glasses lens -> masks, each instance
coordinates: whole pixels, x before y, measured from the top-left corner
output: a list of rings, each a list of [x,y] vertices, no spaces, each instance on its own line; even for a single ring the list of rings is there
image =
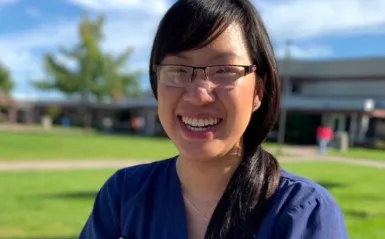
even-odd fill
[[[227,88],[235,86],[237,82],[240,78],[244,77],[245,73],[245,71],[244,67],[240,66],[212,66],[214,67],[209,67],[208,70],[207,74],[209,79],[216,88]]]
[[[206,71],[208,80],[211,86],[217,88],[230,88],[236,86],[239,79],[244,77],[245,73],[245,68],[242,66],[223,65],[221,66],[212,66],[207,68]],[[193,75],[193,68],[191,67],[175,65],[163,65],[157,67],[158,79],[160,83],[168,86],[177,87],[185,87],[189,85]]]
[[[163,66],[159,66],[158,69],[158,76],[159,82],[165,85],[177,87],[184,87],[188,85],[190,81],[192,75],[192,71],[193,71],[191,67],[172,65],[165,65]]]

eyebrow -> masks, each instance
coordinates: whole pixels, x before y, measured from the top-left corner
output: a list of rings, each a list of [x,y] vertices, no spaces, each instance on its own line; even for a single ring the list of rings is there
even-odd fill
[[[216,52],[214,56],[210,58],[210,60],[227,59],[235,59],[233,58],[238,59],[240,59],[239,55],[233,52],[218,52],[217,54]]]
[[[233,52],[215,52],[212,57],[209,58],[209,60],[213,60],[233,58],[240,59],[242,58],[237,54]],[[185,60],[189,60],[189,56],[188,58],[184,53],[177,53],[169,56],[180,58]]]

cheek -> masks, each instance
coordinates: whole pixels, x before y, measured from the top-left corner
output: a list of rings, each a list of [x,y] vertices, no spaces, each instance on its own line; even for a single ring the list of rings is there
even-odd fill
[[[248,83],[250,84],[241,84],[231,92],[230,96],[232,101],[234,105],[234,110],[236,110],[238,115],[236,116],[251,114],[255,92],[254,90],[255,86],[256,85]]]
[[[227,115],[228,123],[226,124],[230,127],[232,132],[238,132],[235,134],[241,133],[247,126],[249,122],[253,109],[253,103],[255,91],[254,90],[254,84],[241,84],[228,93],[222,97],[224,106],[225,106]]]
[[[173,118],[173,113],[178,103],[179,95],[180,97],[180,92],[177,90],[170,88],[162,86],[158,86],[158,112],[159,118],[161,122],[164,126],[165,128],[169,127],[166,125],[170,124]]]
[[[168,97],[166,96],[168,95],[167,90],[166,88],[159,86],[158,89],[158,108],[160,120],[162,121],[169,113],[166,112],[169,112],[172,108],[172,100]]]

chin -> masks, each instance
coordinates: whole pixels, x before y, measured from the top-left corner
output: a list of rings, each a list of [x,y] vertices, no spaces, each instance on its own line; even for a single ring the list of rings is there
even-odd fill
[[[226,151],[221,149],[225,148],[218,143],[212,142],[193,142],[195,143],[187,142],[181,142],[177,144],[180,155],[181,156],[186,159],[196,161],[207,161],[222,157],[226,155]]]

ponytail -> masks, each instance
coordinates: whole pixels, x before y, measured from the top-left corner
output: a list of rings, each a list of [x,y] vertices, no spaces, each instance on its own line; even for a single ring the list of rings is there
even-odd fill
[[[245,148],[242,161],[231,179],[210,220],[206,234],[205,239],[236,239],[240,238],[249,239],[253,238],[268,208],[268,200],[274,193],[279,185],[280,173],[280,167],[276,158],[265,150],[259,145],[254,154],[247,153],[249,149]]]

